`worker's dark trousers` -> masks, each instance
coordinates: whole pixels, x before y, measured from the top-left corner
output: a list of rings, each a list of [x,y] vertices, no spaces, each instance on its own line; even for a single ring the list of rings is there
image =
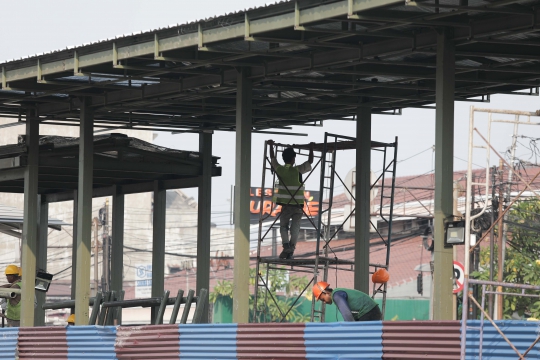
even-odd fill
[[[378,305],[358,319],[357,321],[378,321],[382,320],[382,314],[380,310]]]

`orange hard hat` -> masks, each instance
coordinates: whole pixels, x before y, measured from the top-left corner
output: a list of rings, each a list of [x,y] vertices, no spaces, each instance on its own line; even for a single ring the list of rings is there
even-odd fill
[[[372,276],[372,282],[375,283],[385,283],[389,281],[390,276],[387,270],[383,268],[379,268]]]
[[[75,322],[75,314],[72,314],[68,317],[67,322],[71,324],[71,323],[74,324]]]
[[[18,275],[19,273],[19,267],[15,265],[11,264],[12,265],[8,265],[5,270],[5,275]]]
[[[330,284],[326,282],[322,281],[318,282],[313,286],[313,295],[314,295],[316,300],[320,300],[319,299],[321,295],[324,291],[326,289],[330,286]]]

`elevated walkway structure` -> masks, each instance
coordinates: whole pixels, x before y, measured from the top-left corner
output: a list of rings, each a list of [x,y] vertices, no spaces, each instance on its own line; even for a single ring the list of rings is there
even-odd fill
[[[342,222],[336,225],[332,220],[332,211],[336,178],[350,195],[354,203],[356,203],[353,189],[347,184],[336,170],[337,153],[341,150],[355,149],[357,140],[352,137],[326,133],[324,142],[313,146],[315,163],[310,172],[304,175],[302,185],[311,177],[316,170],[320,169],[320,185],[319,192],[320,204],[315,214],[306,204],[303,208],[303,215],[316,232],[316,248],[314,256],[305,258],[283,259],[276,257],[262,257],[261,252],[262,244],[271,229],[280,219],[279,205],[273,203],[269,212],[260,211],[257,249],[256,278],[254,292],[253,322],[266,322],[268,318],[269,302],[274,302],[277,307],[283,321],[302,296],[318,281],[328,281],[330,268],[337,270],[354,271],[355,261],[348,259],[340,259],[331,246],[332,241],[350,218],[354,216],[355,208],[351,207],[348,214],[344,213]],[[385,264],[370,264],[370,274],[380,268],[389,269],[392,227],[393,203],[395,182],[397,147],[397,137],[394,143],[371,142],[371,152],[382,152],[382,171],[370,186],[372,190],[375,184],[380,184],[379,208],[380,218],[387,223],[388,232],[386,236],[375,230],[377,235],[385,245],[386,253]],[[280,271],[288,270],[310,274],[310,280],[286,310],[281,308],[269,289],[269,275],[271,270]],[[261,191],[261,205],[266,194],[264,190],[271,188],[279,180],[279,175],[273,170],[269,156],[269,144],[265,142]],[[324,322],[325,312],[324,302],[318,303],[313,297],[310,319]],[[286,147],[292,147],[299,151],[298,156],[306,156],[310,145],[296,145],[276,144],[276,158]],[[372,297],[382,294],[382,312],[384,316],[387,284],[373,284]],[[268,217],[275,211],[279,213],[270,225]],[[385,210],[388,214],[382,214],[383,204],[386,204]],[[376,230],[377,224],[371,223],[372,227]],[[374,199],[364,199],[361,201],[370,201]],[[264,301],[260,301],[260,297],[264,297]]]

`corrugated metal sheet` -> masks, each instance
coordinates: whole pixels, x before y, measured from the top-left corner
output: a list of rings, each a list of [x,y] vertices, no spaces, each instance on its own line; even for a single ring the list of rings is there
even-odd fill
[[[539,335],[539,322],[515,321],[496,321],[497,326],[502,330],[505,335],[520,352],[522,354],[529,348]],[[517,359],[518,357],[516,353],[502,337],[489,321],[484,322],[482,349],[482,360],[491,360]],[[478,359],[480,342],[480,321],[476,320],[474,321],[468,321],[466,352],[466,359]],[[536,344],[534,348],[527,355],[527,359],[540,359],[540,344]]]
[[[238,359],[271,359],[275,360],[296,359],[305,359],[306,355],[306,350],[304,340],[304,336],[305,324],[292,324],[266,323],[264,324],[239,324],[237,331],[237,353]]]
[[[69,326],[66,331],[68,351],[68,360],[83,359],[100,359],[115,360],[117,359],[115,351],[116,331],[116,327],[112,326],[102,327],[104,326]]]
[[[383,359],[428,359],[451,360],[459,360],[460,354],[460,321],[385,321],[383,324]]]
[[[115,345],[116,355],[119,360],[124,359],[128,360],[136,359],[141,360],[145,359],[152,360],[158,359],[162,360],[169,359],[179,359],[179,332],[178,325],[161,325],[159,326],[146,326],[118,327],[116,341]]]
[[[66,327],[36,327],[34,328],[19,328],[18,349],[20,360],[33,359],[33,360],[38,359],[61,360],[68,359],[67,354],[67,350]]]
[[[382,342],[383,326],[381,321],[372,321],[370,322],[349,322],[327,323],[307,323],[304,334],[306,350],[306,359],[381,359],[383,355],[383,347]]]
[[[227,359],[237,359],[237,324],[189,324],[189,325],[179,325],[180,339],[180,359],[184,360]]]
[[[18,336],[19,328],[0,328],[0,360],[10,360],[15,359],[16,354],[17,350]]]

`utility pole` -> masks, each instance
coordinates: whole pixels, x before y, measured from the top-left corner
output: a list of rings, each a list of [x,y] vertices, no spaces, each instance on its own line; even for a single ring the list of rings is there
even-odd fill
[[[96,296],[99,290],[99,284],[98,263],[98,258],[99,250],[98,241],[98,237],[99,221],[97,217],[93,217],[94,233],[94,296]]]
[[[475,182],[476,178],[474,172],[472,175],[472,184],[471,191],[472,189],[471,208],[472,212],[476,207],[475,192],[476,194]],[[471,269],[476,270],[475,263],[476,252],[475,250],[469,260],[470,261],[469,265]],[[473,319],[477,319],[477,309],[474,305],[472,308],[472,315],[467,308],[468,315],[471,315]],[[475,298],[479,298],[477,296],[478,285],[472,285],[472,292]],[[467,296],[469,289],[464,289],[463,296]],[[470,237],[472,238],[473,234],[471,229],[471,233]],[[462,309],[463,312],[466,309]],[[476,236],[476,234],[473,235]]]
[[[107,197],[103,211],[103,217],[102,221],[103,227],[102,238],[103,254],[103,258],[102,287],[102,291],[108,291],[110,282],[110,246],[108,226],[108,213],[109,201]]]
[[[496,167],[493,165],[491,173],[491,187],[492,191],[491,198],[491,219],[490,224],[493,224],[495,220],[495,206],[497,206],[497,202],[495,202],[495,196],[496,184],[495,186],[496,178]],[[489,280],[493,282],[494,276],[494,228],[492,225],[490,232],[490,255]],[[488,300],[488,311],[491,318],[493,318],[494,310],[494,295],[489,293]]]
[[[507,188],[504,198],[500,198],[501,203],[504,199],[505,204],[510,202],[514,166],[515,154],[517,142],[517,138],[519,115],[516,115],[516,122],[514,125],[512,141],[510,152],[510,163],[511,167],[508,169]],[[506,256],[506,234],[508,225],[504,222],[508,219],[508,214],[505,214],[503,218],[503,229],[502,233],[503,239],[502,241],[504,245],[502,251],[502,260],[504,264]]]
[[[460,215],[458,210],[459,188],[459,184],[457,180],[453,182],[453,213],[454,217],[461,217],[461,213]],[[452,304],[453,306],[453,320],[457,320],[457,293],[454,293],[452,298],[453,302]],[[456,261],[457,259],[457,247],[453,245],[453,260]],[[455,285],[455,278],[454,278],[453,281]],[[455,273],[453,271],[453,278]]]
[[[503,246],[503,221],[502,217],[499,221],[498,228],[498,276],[497,281],[502,283],[503,279],[504,262],[503,253],[504,244]],[[499,174],[500,178],[499,187],[499,215],[502,214],[503,208],[503,163],[500,159],[499,166]],[[501,294],[497,294],[497,313],[496,320],[501,320],[503,317],[503,297]],[[497,286],[497,292],[502,292],[502,286]]]

